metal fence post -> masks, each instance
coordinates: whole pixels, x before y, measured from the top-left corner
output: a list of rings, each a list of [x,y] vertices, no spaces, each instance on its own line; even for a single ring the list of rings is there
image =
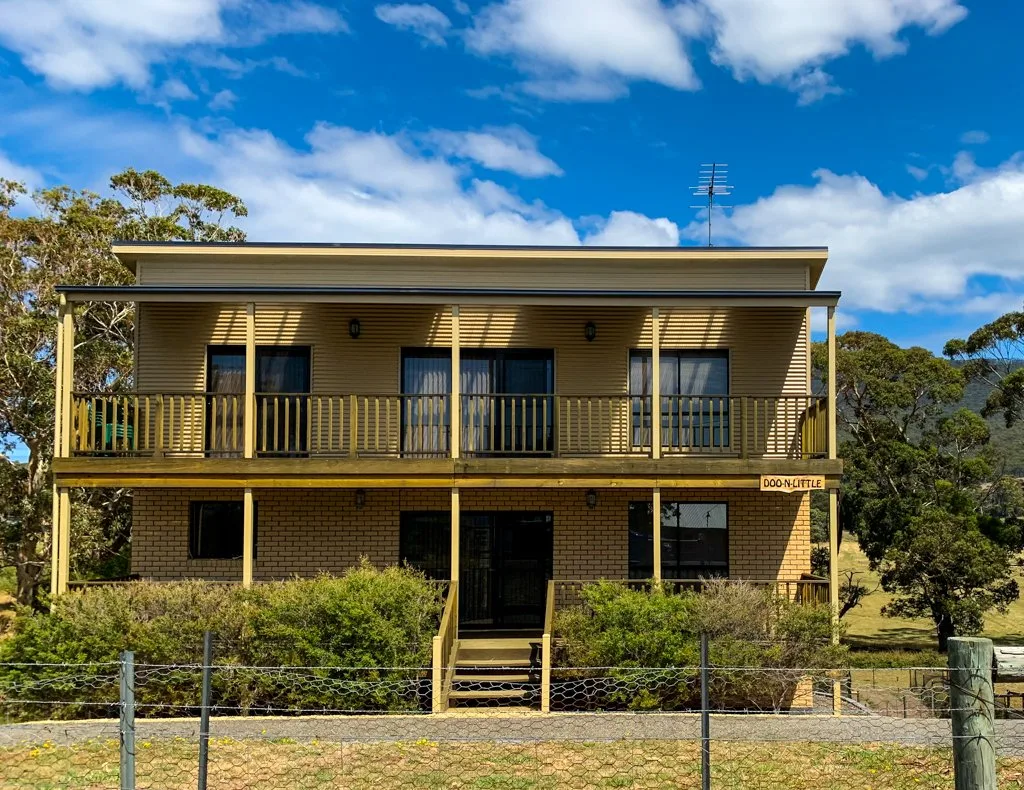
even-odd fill
[[[211,702],[212,679],[213,643],[213,633],[207,630],[204,634],[203,653],[203,662],[201,679],[201,700],[199,745],[198,790],[206,790],[208,773],[208,755],[210,728],[209,722]]]
[[[701,710],[701,784],[702,790],[710,790],[711,785],[710,766],[710,736],[709,651],[709,646],[707,634],[702,632],[700,639],[700,654]]]
[[[130,651],[122,651],[120,658],[120,693],[120,721],[119,725],[120,735],[120,790],[135,790],[135,698],[134,653]]]
[[[948,643],[949,686],[952,725],[955,790],[993,790],[997,789],[993,684],[992,680],[993,646],[991,640],[979,638],[964,638],[952,637]]]

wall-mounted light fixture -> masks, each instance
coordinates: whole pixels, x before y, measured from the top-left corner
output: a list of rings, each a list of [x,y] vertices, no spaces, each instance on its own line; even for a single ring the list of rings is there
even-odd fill
[[[356,489],[354,497],[355,508],[358,510],[364,509],[366,502],[366,490],[359,488],[361,489]]]
[[[592,342],[596,339],[597,329],[596,324],[592,321],[587,321],[584,327],[584,337],[588,342]]]
[[[598,503],[598,495],[595,489],[586,490],[585,499],[587,507],[592,510],[596,508]]]
[[[349,323],[349,334],[352,339],[358,339],[361,333],[361,324],[359,318],[352,318]]]

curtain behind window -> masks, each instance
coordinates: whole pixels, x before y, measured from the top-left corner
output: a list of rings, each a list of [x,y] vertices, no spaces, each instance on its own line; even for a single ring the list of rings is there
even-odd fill
[[[236,441],[242,437],[244,429],[245,355],[243,347],[211,347],[208,352],[206,419],[206,434],[205,449],[210,457],[237,457],[241,455],[241,447],[236,447]]]
[[[262,449],[265,441],[266,452],[281,455],[303,455],[308,453],[308,407],[307,398],[301,396],[309,393],[311,388],[310,347],[262,347],[257,349],[256,361],[257,421],[257,449]],[[264,417],[266,417],[266,432],[264,435]]]
[[[402,378],[404,401],[402,405],[402,452],[421,454],[439,454],[447,452],[450,421],[450,404],[447,399],[451,390],[451,360],[449,356],[429,352],[404,354]]]

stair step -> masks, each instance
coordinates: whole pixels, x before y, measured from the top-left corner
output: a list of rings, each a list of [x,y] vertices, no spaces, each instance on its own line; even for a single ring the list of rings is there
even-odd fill
[[[504,683],[532,683],[531,676],[529,672],[513,673],[491,673],[470,671],[464,672],[457,670],[453,678],[454,684],[463,683],[487,683],[491,684]]]
[[[466,658],[460,649],[457,657],[456,666],[457,670],[462,669],[513,668],[530,668],[531,664],[529,658],[522,659],[520,658],[498,657],[488,658]]]
[[[532,691],[528,689],[499,689],[497,690],[452,690],[449,694],[449,699],[462,700],[516,699],[526,698]]]

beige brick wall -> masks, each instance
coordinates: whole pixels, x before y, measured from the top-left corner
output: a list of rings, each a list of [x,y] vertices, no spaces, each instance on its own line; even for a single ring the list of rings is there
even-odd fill
[[[365,509],[356,511],[352,490],[275,490],[256,491],[259,524],[255,578],[265,580],[325,571],[339,573],[356,563],[363,554],[380,566],[399,561],[399,513],[404,510],[449,510],[449,490],[368,489]],[[629,501],[650,501],[650,493],[642,490],[600,490],[596,509],[588,510],[583,489],[466,489],[461,494],[461,510],[537,510],[554,512],[554,576],[563,579],[626,578],[627,569]],[[663,501],[727,502],[731,576],[755,579],[796,578],[810,570],[810,522],[809,495],[790,495],[741,490],[663,490]],[[241,500],[242,492],[180,489],[139,489],[134,496],[132,570],[147,578],[164,580],[182,578],[240,580],[239,560],[189,560],[188,555],[189,500]]]

